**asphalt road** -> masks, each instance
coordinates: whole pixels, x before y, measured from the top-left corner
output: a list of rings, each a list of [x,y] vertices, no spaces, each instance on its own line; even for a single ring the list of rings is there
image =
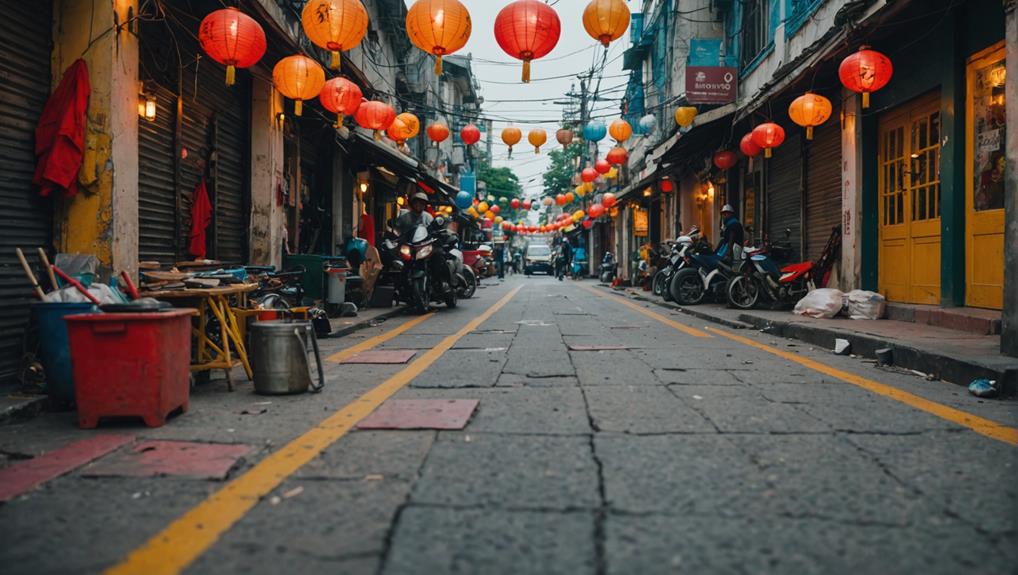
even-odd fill
[[[327,388],[322,394],[265,398],[253,394],[248,382],[229,394],[218,380],[192,393],[191,411],[152,431],[132,422],[105,423],[98,431],[78,430],[72,413],[52,414],[0,428],[2,467],[100,433],[130,434],[135,440],[156,439],[241,444],[252,448],[223,481],[174,477],[90,477],[86,465],[0,506],[0,573],[162,573],[367,573],[371,574],[626,573],[1014,573],[1018,564],[1018,452],[1012,431],[988,428],[978,418],[1013,428],[1018,422],[1018,402],[974,399],[959,387],[903,374],[768,335],[709,328],[704,322],[612,293],[594,283],[515,277],[489,286],[454,310],[443,309],[389,338],[414,317],[402,317],[343,338],[323,340],[325,356],[356,346],[380,350],[417,350],[408,365],[327,364]],[[478,399],[480,405],[463,431],[357,431],[349,426],[385,399]]]

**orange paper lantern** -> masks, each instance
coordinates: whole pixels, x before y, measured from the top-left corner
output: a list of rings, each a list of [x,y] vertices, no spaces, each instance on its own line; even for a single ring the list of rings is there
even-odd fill
[[[683,128],[690,126],[697,115],[697,108],[690,106],[684,106],[676,109],[674,116],[676,123]]]
[[[358,45],[367,32],[368,24],[368,14],[360,0],[309,0],[303,8],[301,19],[305,33],[312,43],[331,52],[330,68],[337,71],[340,67],[340,53]]]
[[[544,129],[534,128],[528,134],[528,142],[535,147],[535,153],[540,154],[540,147],[547,141],[547,134]]]
[[[630,10],[625,0],[592,0],[585,8],[583,14],[583,25],[588,34],[606,47],[613,41],[621,37],[628,29],[630,21]]]
[[[319,100],[323,107],[331,112],[337,114],[336,128],[341,126],[345,116],[354,114],[363,100],[362,90],[354,83],[344,78],[338,77],[326,81],[319,95]]]
[[[426,131],[427,131],[428,136],[436,145],[449,137],[450,131],[447,125],[440,121],[436,121],[428,126]]]
[[[793,122],[798,125],[806,128],[806,140],[812,140],[813,134],[813,127],[821,125],[828,120],[832,112],[832,104],[828,99],[820,95],[808,92],[793,101],[789,107],[789,115]]]
[[[414,137],[419,133],[420,123],[418,118],[414,115],[410,113],[402,113],[397,115],[390,125],[387,127],[386,132],[390,139],[401,145],[407,140]]]
[[[522,131],[516,127],[508,127],[503,129],[501,135],[502,141],[509,147],[509,155],[511,156],[513,146],[520,142],[522,138]]]
[[[419,48],[436,56],[435,74],[442,75],[442,57],[455,52],[465,45],[471,34],[472,24],[470,15],[466,7],[457,0],[416,0],[406,14],[406,29],[412,43]]]
[[[294,114],[300,117],[302,110],[302,102],[318,95],[325,84],[325,77],[324,70],[317,62],[306,56],[298,54],[283,58],[274,66],[272,75],[274,87],[284,96],[294,100]]]
[[[235,69],[250,67],[259,61],[266,51],[266,39],[263,29],[254,19],[234,7],[213,11],[202,20],[199,30],[199,41],[202,48],[214,61],[226,65],[226,85],[233,85],[235,81]]]
[[[752,137],[752,141],[755,145],[764,150],[765,158],[770,158],[772,154],[771,150],[779,145],[784,141],[785,133],[781,126],[772,122],[768,122],[758,126],[751,131]]]
[[[839,77],[843,85],[850,90],[862,94],[862,108],[869,108],[869,94],[882,88],[889,82],[893,74],[893,67],[891,61],[884,54],[868,49],[864,46],[858,51],[845,58],[839,66]]]
[[[374,137],[377,141],[381,139],[381,132],[388,129],[395,120],[396,116],[394,109],[387,104],[377,101],[368,101],[361,104],[358,108],[355,114],[355,121],[363,128],[374,131]]]
[[[608,130],[611,137],[616,140],[616,142],[620,144],[628,139],[632,133],[632,128],[628,122],[622,119],[617,119],[610,123]]]
[[[497,43],[509,55],[523,61],[522,81],[527,84],[530,80],[531,61],[543,57],[552,51],[559,39],[561,31],[561,23],[555,10],[543,2],[536,0],[516,0],[503,8],[496,17],[494,32]]]

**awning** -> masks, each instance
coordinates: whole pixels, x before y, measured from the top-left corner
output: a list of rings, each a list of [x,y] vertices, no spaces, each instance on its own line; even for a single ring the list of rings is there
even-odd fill
[[[338,134],[337,140],[347,154],[360,157],[368,164],[381,166],[401,179],[411,182],[426,191],[435,199],[436,203],[453,204],[453,199],[459,190],[430,174],[422,163],[398,150],[359,131],[343,128]]]

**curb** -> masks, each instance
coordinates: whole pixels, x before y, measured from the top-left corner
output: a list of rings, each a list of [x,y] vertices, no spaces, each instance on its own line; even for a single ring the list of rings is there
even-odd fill
[[[0,410],[0,425],[4,425],[33,418],[45,410],[48,403],[48,398],[45,394],[31,397]]]
[[[849,340],[853,354],[873,359],[877,358],[876,350],[892,349],[893,365],[907,369],[929,373],[940,379],[964,387],[973,379],[984,378],[999,381],[1002,395],[1009,396],[1018,394],[1018,367],[992,365],[982,362],[925,350],[904,343],[863,334],[843,332],[828,328],[806,325],[796,322],[776,321],[746,313],[738,314],[739,321],[723,318],[701,310],[677,305],[625,292],[617,292],[622,296],[644,301],[694,317],[736,329],[755,329],[780,337],[799,340],[827,350],[833,349],[835,338]]]

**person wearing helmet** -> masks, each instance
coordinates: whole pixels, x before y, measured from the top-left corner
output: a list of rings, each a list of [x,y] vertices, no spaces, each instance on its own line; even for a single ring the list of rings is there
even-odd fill
[[[742,257],[742,252],[744,241],[744,230],[742,225],[736,216],[733,206],[729,204],[725,204],[722,208],[721,213],[722,237],[715,253],[723,260],[728,262],[739,261]]]
[[[429,203],[429,198],[424,192],[418,191],[411,196],[409,205],[410,209],[402,212],[397,218],[395,224],[395,229],[400,236],[404,237],[413,232],[418,226],[422,225],[427,226],[431,224],[434,218],[426,209]]]

